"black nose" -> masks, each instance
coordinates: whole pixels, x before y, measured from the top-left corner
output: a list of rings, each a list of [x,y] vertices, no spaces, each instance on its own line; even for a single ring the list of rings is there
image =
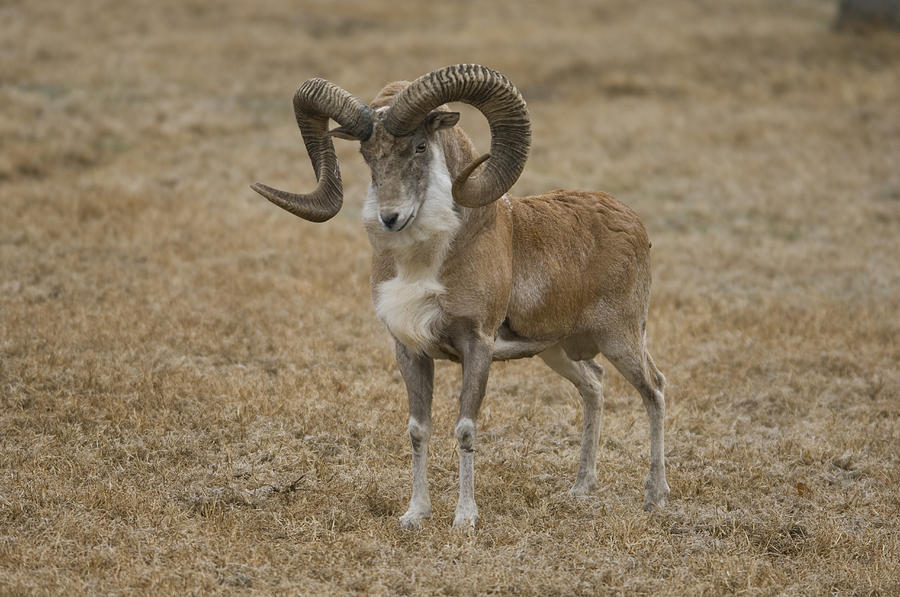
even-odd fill
[[[399,217],[399,213],[395,212],[385,214],[384,213],[380,214],[380,218],[386,228],[393,229]]]

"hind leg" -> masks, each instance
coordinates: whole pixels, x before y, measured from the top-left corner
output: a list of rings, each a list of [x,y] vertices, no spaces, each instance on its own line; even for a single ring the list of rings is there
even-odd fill
[[[617,351],[604,354],[623,375],[640,393],[649,418],[650,428],[650,470],[645,483],[645,491],[644,510],[664,507],[670,490],[666,480],[664,453],[664,433],[665,401],[664,397],[665,379],[653,361],[642,339],[624,351]]]
[[[569,358],[561,346],[557,345],[537,355],[552,369],[575,385],[581,396],[584,409],[584,422],[578,469],[575,482],[569,493],[574,496],[586,496],[597,486],[596,461],[603,402],[602,392],[603,368],[592,359],[576,361]]]

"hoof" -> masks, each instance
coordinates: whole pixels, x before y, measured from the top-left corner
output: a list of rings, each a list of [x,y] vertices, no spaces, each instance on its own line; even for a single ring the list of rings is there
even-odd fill
[[[651,512],[663,509],[666,505],[667,501],[664,497],[660,500],[654,501],[647,500],[646,497],[643,506],[643,510],[647,512]]]
[[[575,484],[570,489],[568,493],[572,497],[576,497],[581,498],[590,496],[592,492],[596,489],[597,485],[596,480],[576,480]]]
[[[401,527],[405,530],[417,530],[422,528],[425,519],[430,518],[430,513],[424,513],[409,511],[399,518]]]
[[[643,509],[649,512],[665,508],[670,490],[667,484],[663,482],[660,487],[646,487]]]
[[[475,529],[477,520],[477,516],[473,518],[455,517],[452,527],[454,531],[465,532],[470,531]]]
[[[479,518],[477,508],[468,509],[470,508],[462,509],[458,508],[452,525],[454,529],[465,531],[474,529]]]

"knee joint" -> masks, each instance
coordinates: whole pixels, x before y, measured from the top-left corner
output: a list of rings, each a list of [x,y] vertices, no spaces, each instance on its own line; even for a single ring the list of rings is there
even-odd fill
[[[656,371],[654,375],[654,381],[656,382],[657,388],[660,392],[664,392],[666,387],[667,381],[664,375],[660,372]]]
[[[586,361],[586,365],[591,374],[587,376],[576,386],[582,395],[586,400],[590,399],[591,402],[602,402],[602,386],[604,378],[604,368],[594,361]]]
[[[604,379],[605,374],[605,370],[600,364],[593,360],[588,360],[587,363],[588,366],[594,374],[598,383],[602,383]]]
[[[665,407],[665,399],[663,393],[660,391],[652,389],[642,394],[646,408],[649,410],[660,411],[664,411]]]
[[[408,424],[408,430],[413,450],[419,450],[422,445],[427,443],[430,437],[431,431],[429,423],[421,423],[411,417]]]
[[[466,451],[471,451],[474,449],[476,430],[474,422],[469,419],[461,419],[457,424],[455,428],[455,435],[460,449]]]

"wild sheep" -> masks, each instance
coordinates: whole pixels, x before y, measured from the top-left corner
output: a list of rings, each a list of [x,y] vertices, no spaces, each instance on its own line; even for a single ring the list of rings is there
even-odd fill
[[[342,206],[342,184],[331,136],[358,141],[373,178],[364,201],[363,219],[373,250],[372,290],[376,312],[395,339],[397,361],[407,389],[410,415],[408,429],[412,447],[412,495],[408,511],[399,519],[405,528],[418,528],[431,513],[427,473],[434,368],[433,359],[449,359],[462,364],[462,384],[455,433],[459,448],[460,488],[453,526],[472,527],[479,516],[474,497],[473,453],[476,439],[476,419],[485,392],[491,361],[537,356],[579,390],[584,406],[584,424],[578,469],[571,495],[586,495],[596,487],[596,460],[601,413],[603,369],[593,358],[601,352],[639,392],[650,419],[650,469],[645,485],[645,510],[663,506],[669,493],[664,466],[664,378],[646,349],[646,329],[651,279],[648,236],[637,214],[607,193],[559,190],[537,196],[513,198],[505,194],[524,168],[530,144],[530,122],[523,97],[503,75],[481,65],[456,65],[433,71],[410,83],[397,81],[386,86],[368,106],[328,81],[313,78],[301,85],[294,97],[295,114],[319,184],[308,196],[289,193],[257,183],[252,188],[280,207],[306,220],[321,222],[335,216]],[[478,157],[472,142],[456,124],[460,116],[443,105],[455,101],[467,103],[482,111],[491,129],[491,153]],[[328,132],[329,117],[342,126]]]

